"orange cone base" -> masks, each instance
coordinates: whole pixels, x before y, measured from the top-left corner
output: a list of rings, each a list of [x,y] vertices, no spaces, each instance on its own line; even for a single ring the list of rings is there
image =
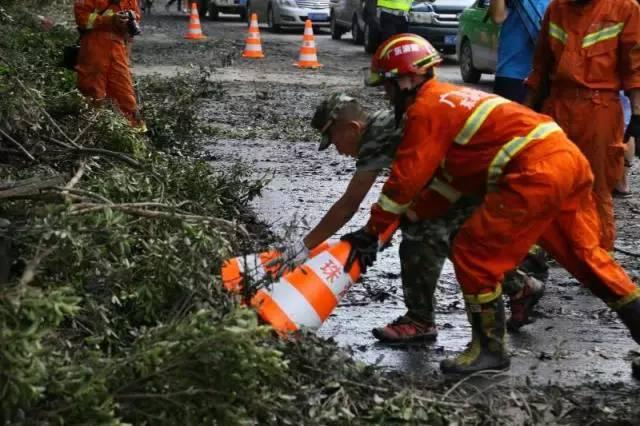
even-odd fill
[[[242,55],[242,57],[247,58],[257,59],[261,59],[265,57],[263,53],[259,52],[244,52]]]
[[[318,63],[308,62],[298,62],[293,64],[298,68],[303,69],[317,69],[323,67],[323,65]]]
[[[209,37],[202,35],[191,35],[189,34],[184,36],[184,39],[191,40],[205,40]]]

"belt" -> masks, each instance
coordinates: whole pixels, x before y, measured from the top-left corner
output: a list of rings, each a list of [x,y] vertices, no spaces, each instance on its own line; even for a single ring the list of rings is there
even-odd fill
[[[396,16],[407,17],[409,13],[406,11],[404,11],[396,9],[389,9],[382,7],[378,7],[378,13],[383,12],[389,14],[395,15]]]
[[[568,98],[583,99],[594,99],[596,98],[610,100],[614,100],[619,99],[619,90],[611,89],[595,89],[579,87],[553,87],[551,90],[551,96],[554,97]]]

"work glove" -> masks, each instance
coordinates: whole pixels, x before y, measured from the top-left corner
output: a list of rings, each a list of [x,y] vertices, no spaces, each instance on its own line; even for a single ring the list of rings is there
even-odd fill
[[[302,264],[309,259],[310,252],[302,240],[299,240],[284,247],[281,251],[282,255],[267,263],[267,266],[273,266],[280,265],[280,271],[291,270]]]
[[[344,271],[348,272],[353,264],[356,260],[359,262],[362,273],[366,273],[367,268],[373,264],[376,259],[378,248],[378,236],[369,232],[366,228],[361,228],[360,230],[344,235],[339,239],[351,243],[351,249],[349,255],[345,264]]]

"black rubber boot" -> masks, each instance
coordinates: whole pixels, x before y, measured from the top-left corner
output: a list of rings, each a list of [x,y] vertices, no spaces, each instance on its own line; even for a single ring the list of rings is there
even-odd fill
[[[625,304],[617,310],[618,315],[622,321],[629,330],[632,336],[636,343],[640,344],[640,299],[636,298],[636,299],[630,302]]]
[[[472,339],[466,350],[454,358],[446,359],[441,362],[440,367],[443,372],[449,374],[468,374],[485,370],[503,370],[509,368],[510,361],[504,347],[505,321],[504,303],[501,296],[492,301],[484,304],[473,304],[467,303],[467,312],[472,328]]]

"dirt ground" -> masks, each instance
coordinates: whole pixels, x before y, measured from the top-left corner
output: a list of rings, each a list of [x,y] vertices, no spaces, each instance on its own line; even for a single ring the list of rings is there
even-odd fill
[[[319,70],[299,70],[293,66],[301,41],[301,30],[272,34],[261,30],[266,59],[248,60],[240,57],[247,26],[231,15],[217,22],[203,21],[203,31],[208,37],[207,41],[194,42],[183,40],[188,18],[180,14],[167,14],[157,6],[154,14],[144,20],[144,34],[135,41],[133,54],[134,74],[139,75],[158,73],[166,75],[206,67],[213,68],[212,78],[224,87],[224,97],[203,102],[202,119],[207,121],[210,137],[203,142],[208,158],[217,164],[231,164],[238,161],[252,165],[258,175],[271,180],[262,197],[255,204],[256,212],[277,231],[284,233],[292,222],[298,224],[292,236],[299,236],[312,227],[343,191],[354,169],[353,160],[339,157],[333,149],[319,155],[316,149],[317,137],[308,124],[315,106],[324,95],[343,89],[358,98],[370,109],[384,107],[379,90],[363,87],[361,69],[369,64],[369,56],[346,35],[339,41],[331,40],[326,30],[316,37],[319,60],[325,66]],[[536,311],[537,321],[507,339],[512,356],[512,369],[501,380],[521,385],[572,387],[571,392],[587,394],[601,402],[624,397],[626,405],[637,408],[640,401],[640,383],[631,378],[629,361],[639,350],[621,324],[605,305],[582,288],[561,267],[552,267],[546,294]],[[356,285],[319,333],[351,349],[355,358],[423,379],[440,377],[437,366],[441,359],[463,349],[470,337],[459,289],[449,262],[444,270],[437,295],[439,336],[434,344],[394,347],[377,344],[370,332],[371,328],[384,324],[404,312],[400,282],[396,240],[393,248],[384,252],[379,261],[360,285]],[[616,201],[619,234],[616,246],[625,251],[640,253],[640,168],[637,162],[631,171],[635,194],[632,198]],[[633,276],[640,276],[640,257],[616,251],[615,256]],[[443,80],[461,83],[455,58],[449,57],[438,74]],[[366,220],[368,208],[378,194],[373,190],[359,213],[345,231],[355,229]],[[493,79],[486,75],[478,86],[490,91]]]

